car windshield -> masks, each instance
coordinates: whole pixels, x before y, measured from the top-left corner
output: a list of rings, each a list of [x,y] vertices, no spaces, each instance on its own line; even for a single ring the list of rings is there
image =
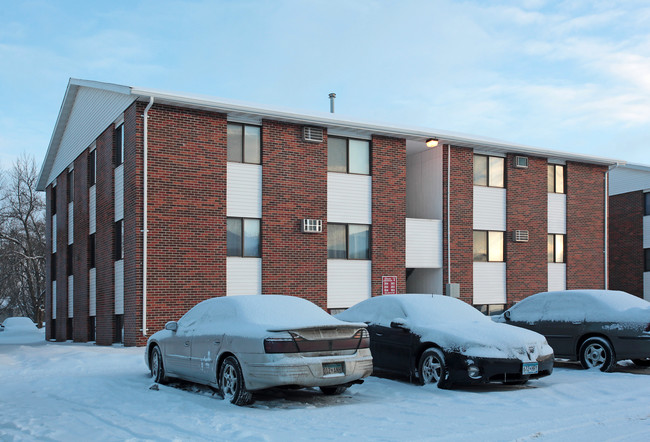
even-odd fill
[[[400,301],[407,315],[407,319],[415,321],[417,323],[433,321],[440,322],[450,321],[454,322],[471,321],[483,321],[490,320],[475,308],[460,300],[446,296],[440,295],[396,295],[400,297]]]

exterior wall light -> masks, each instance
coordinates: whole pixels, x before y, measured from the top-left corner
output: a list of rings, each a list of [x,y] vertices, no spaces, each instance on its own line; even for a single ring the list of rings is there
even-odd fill
[[[426,146],[430,148],[433,148],[437,146],[439,142],[438,139],[432,138],[426,140]]]

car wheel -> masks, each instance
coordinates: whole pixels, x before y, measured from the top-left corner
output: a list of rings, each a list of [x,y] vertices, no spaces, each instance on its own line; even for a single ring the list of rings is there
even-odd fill
[[[434,383],[438,385],[438,387],[443,388],[447,385],[446,379],[447,375],[447,371],[445,363],[445,359],[442,351],[436,348],[429,348],[422,353],[419,364],[419,382],[423,385],[430,383]]]
[[[219,385],[221,393],[224,399],[236,405],[246,405],[252,403],[252,395],[245,387],[244,379],[240,365],[236,358],[233,356],[228,356],[223,362],[220,370],[219,379]]]
[[[633,363],[638,366],[643,367],[650,367],[650,358],[646,358],[644,359],[632,359]]]
[[[162,356],[160,348],[156,344],[152,350],[150,362],[150,367],[151,375],[156,383],[164,383],[167,379],[165,373]]]
[[[579,355],[581,364],[585,369],[593,368],[597,368],[604,372],[610,371],[614,364],[614,354],[609,342],[602,338],[598,337],[593,337],[588,339],[581,345]]]
[[[344,385],[340,385],[336,386],[323,386],[319,387],[323,394],[328,395],[339,395],[343,393],[347,390],[348,387]]]

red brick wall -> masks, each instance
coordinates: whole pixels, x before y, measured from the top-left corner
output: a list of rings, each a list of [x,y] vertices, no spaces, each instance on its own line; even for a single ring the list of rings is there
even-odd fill
[[[73,307],[73,338],[75,342],[87,342],[88,338],[89,297],[88,258],[89,207],[88,178],[88,151],[86,150],[74,161],[74,230],[73,263],[74,285],[73,294],[74,298]]]
[[[514,167],[514,155],[509,154],[506,159],[506,221],[507,231],[505,235],[507,270],[506,279],[507,303],[511,304],[535,293],[546,291],[548,283],[547,243],[547,235],[548,229],[547,162],[546,158],[529,157],[529,168],[523,169]],[[513,242],[512,237],[514,230],[529,230],[529,242]]]
[[[68,317],[67,300],[67,270],[66,266],[67,262],[68,222],[67,183],[67,169],[57,177],[57,199],[56,203],[57,207],[56,213],[57,233],[56,241],[57,245],[56,260],[57,258],[56,281],[56,337],[57,341],[66,341],[68,333],[67,322]]]
[[[262,292],[268,294],[293,294],[309,300],[323,308],[327,307],[327,140],[320,144],[303,142],[301,136],[302,126],[274,121],[264,120],[262,130],[263,144],[262,161],[263,165],[262,194]],[[305,218],[323,219],[324,228],[322,234],[305,234],[300,232],[300,221]]]
[[[149,113],[149,127],[148,208],[149,220],[147,285],[147,326],[149,335],[162,329],[166,321],[175,320],[200,301],[226,293],[226,172],[227,136],[225,115],[203,111],[154,104]],[[140,162],[141,126],[137,123],[136,147],[127,147],[125,160]],[[127,254],[125,268],[142,259],[137,245],[125,244]],[[137,227],[140,221],[126,217],[125,237],[133,239],[139,235]],[[126,175],[130,181],[124,187],[133,186],[141,190],[138,172],[129,166]],[[137,105],[137,110],[129,109],[125,119],[130,126],[143,112],[143,105]],[[142,290],[131,286],[125,299],[141,301],[132,291]],[[127,345],[133,344],[133,332],[140,333],[141,322],[129,333]],[[139,319],[137,309],[126,315],[130,324]],[[134,139],[133,129],[127,126],[127,143]],[[130,274],[125,277],[131,285],[138,276]],[[135,206],[137,212],[138,204],[130,201],[127,212]],[[143,338],[137,337],[137,343],[144,343]],[[128,191],[128,196],[134,196],[133,191]]]
[[[406,185],[406,141],[402,139],[373,136],[372,141],[372,157],[371,164],[372,186],[372,226],[371,230],[372,240],[371,252],[372,260],[372,295],[376,296],[382,293],[381,276],[397,276],[397,293],[404,293],[406,289],[405,254]]]
[[[451,274],[451,283],[460,283],[460,295],[461,299],[471,304],[473,299],[473,149],[452,146],[449,159],[447,145],[443,145],[443,284],[443,292],[450,272]],[[447,191],[448,183],[447,172],[448,162],[451,166],[450,197],[451,262],[449,262],[447,252]]]
[[[53,191],[56,191],[51,184],[46,189],[46,258],[46,284],[45,307],[46,331],[46,339],[55,339],[55,332],[52,327],[52,280],[51,276],[52,244],[52,215],[51,196]]]
[[[605,191],[604,180],[606,167],[572,162],[567,162],[567,258],[567,289],[603,289],[605,268],[604,257],[604,205]]]
[[[644,292],[643,285],[644,258],[643,239],[644,194],[642,190],[611,196],[609,201],[609,288],[613,290],[621,290],[642,297]]]
[[[114,180],[113,147],[114,126],[110,125],[96,140],[96,277],[96,344],[101,345],[112,345],[114,338],[114,314],[115,310],[114,283]]]

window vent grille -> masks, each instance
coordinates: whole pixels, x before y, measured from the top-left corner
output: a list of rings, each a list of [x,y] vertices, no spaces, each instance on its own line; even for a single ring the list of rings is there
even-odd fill
[[[529,240],[529,231],[527,230],[517,230],[513,231],[513,241],[516,242],[528,242]]]
[[[303,219],[301,225],[301,229],[302,233],[322,233],[322,220],[314,219]]]
[[[518,168],[528,168],[528,158],[524,156],[515,156],[515,167]]]
[[[303,141],[317,143],[323,143],[323,128],[305,126],[303,129]]]

